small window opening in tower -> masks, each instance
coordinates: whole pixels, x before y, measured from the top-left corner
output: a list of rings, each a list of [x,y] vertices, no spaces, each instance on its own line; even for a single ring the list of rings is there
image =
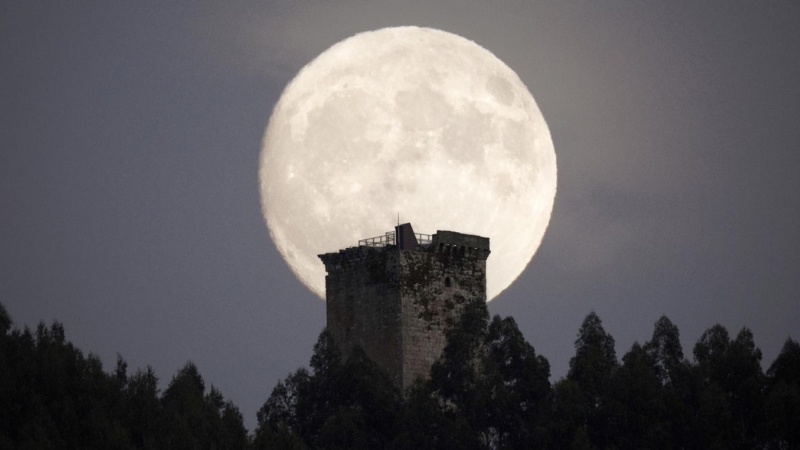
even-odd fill
[[[450,277],[446,277],[445,280],[445,286],[446,288],[450,288],[452,284]]]

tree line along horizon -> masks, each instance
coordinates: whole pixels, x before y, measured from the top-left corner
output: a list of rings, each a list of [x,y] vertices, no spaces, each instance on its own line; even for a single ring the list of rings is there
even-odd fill
[[[119,354],[114,370],[105,372],[97,355],[86,356],[66,339],[64,326],[56,321],[49,327],[41,322],[35,330],[15,328],[4,306],[0,302],[0,450],[51,448],[158,449],[456,449],[800,449],[800,345],[790,337],[765,373],[761,366],[762,355],[747,327],[732,337],[722,325],[714,325],[703,333],[693,348],[693,361],[684,356],[678,329],[665,315],[656,321],[652,337],[642,345],[637,342],[618,360],[613,337],[605,331],[598,315],[591,311],[580,326],[567,375],[551,383],[549,362],[526,341],[512,317],[490,316],[484,301],[468,303],[459,323],[447,332],[447,344],[441,358],[432,367],[429,379],[418,381],[402,394],[384,371],[357,348],[345,359],[324,329],[315,345],[309,368],[300,368],[278,383],[257,413],[257,428],[251,433],[245,427],[240,409],[213,386],[208,390],[198,368],[189,361],[175,374],[162,393],[158,387],[158,378],[150,366],[128,374],[127,364]]]

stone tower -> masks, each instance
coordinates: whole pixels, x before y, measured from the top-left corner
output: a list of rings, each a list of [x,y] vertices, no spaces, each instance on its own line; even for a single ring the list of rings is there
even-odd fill
[[[405,389],[418,377],[427,378],[432,365],[441,354],[446,343],[445,330],[457,321],[465,304],[472,301],[486,302],[486,261],[490,252],[488,238],[448,231],[438,231],[433,235],[416,234],[410,224],[403,224],[382,236],[359,241],[358,246],[319,256],[326,267],[327,328],[345,357],[355,345],[361,346],[367,355],[385,369],[401,389]]]

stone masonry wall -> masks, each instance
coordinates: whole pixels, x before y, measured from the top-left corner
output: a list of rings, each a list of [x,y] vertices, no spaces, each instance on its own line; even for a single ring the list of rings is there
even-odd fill
[[[486,260],[489,255],[489,239],[447,231],[438,231],[432,238],[432,242],[402,250],[393,244],[377,248],[364,246],[354,247],[320,256],[326,268],[327,328],[346,359],[353,346],[360,345],[367,355],[387,371],[399,388],[406,389],[418,377],[427,378],[434,362],[441,356],[446,343],[445,331],[457,322],[467,302],[486,301]]]
[[[326,278],[326,292],[327,328],[346,359],[353,346],[360,345],[367,355],[387,371],[398,386],[401,382],[400,299],[397,276],[398,252],[365,247],[358,247],[331,254],[322,255],[328,274]]]
[[[402,388],[410,386],[416,377],[427,378],[434,362],[441,356],[446,343],[445,331],[457,322],[465,305],[473,301],[486,301],[486,257],[489,251],[478,252],[476,248],[449,244],[444,244],[440,247],[434,244],[426,251],[400,251],[400,284],[402,308]]]

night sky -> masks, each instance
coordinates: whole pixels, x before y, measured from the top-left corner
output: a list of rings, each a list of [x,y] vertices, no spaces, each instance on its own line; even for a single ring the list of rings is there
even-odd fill
[[[260,210],[257,173],[261,138],[279,94],[300,68],[331,45],[356,33],[389,26],[414,25],[437,28],[466,37],[488,49],[516,71],[535,97],[550,127],[558,160],[559,177],[553,217],[539,252],[517,281],[489,305],[490,312],[514,317],[530,343],[551,362],[553,380],[566,374],[578,327],[588,312],[595,310],[616,340],[617,356],[650,337],[654,322],[664,313],[679,327],[686,356],[703,331],[718,322],[734,334],[744,326],[751,328],[768,367],[789,335],[800,339],[800,2],[631,2],[594,0],[582,2],[383,2],[143,2],[3,2],[0,6],[0,298],[19,327],[60,320],[73,344],[100,356],[110,371],[119,352],[132,368],[153,365],[163,388],[187,360],[195,362],[205,379],[238,405],[252,430],[256,412],[279,379],[308,362],[314,343],[325,322],[325,305],[295,278],[272,244]]]

